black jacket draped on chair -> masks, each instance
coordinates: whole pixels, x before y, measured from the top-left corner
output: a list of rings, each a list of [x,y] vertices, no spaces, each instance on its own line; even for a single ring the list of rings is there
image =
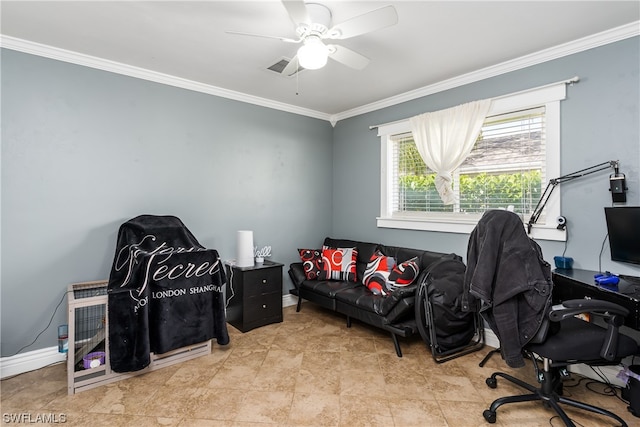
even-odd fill
[[[526,235],[523,223],[516,213],[503,210],[492,210],[485,213],[470,236],[467,255],[467,269],[465,277],[465,292],[463,306],[473,304],[474,298],[478,299],[480,312],[491,328],[498,336],[504,360],[511,367],[524,367],[524,359],[521,353],[522,348],[535,336],[545,316],[550,308],[553,285],[550,266],[544,259],[540,246]]]

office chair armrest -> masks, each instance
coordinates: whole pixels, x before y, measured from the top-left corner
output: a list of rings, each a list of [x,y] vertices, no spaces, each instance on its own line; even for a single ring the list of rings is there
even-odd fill
[[[619,328],[623,323],[625,317],[630,313],[627,309],[617,304],[607,301],[588,299],[576,299],[564,301],[561,305],[554,305],[549,313],[549,320],[557,322],[582,313],[591,313],[603,317],[607,325],[607,333],[600,352],[600,356],[605,360],[612,361],[616,359],[617,355],[617,351]]]
[[[577,314],[588,312],[604,315],[609,314],[609,316],[619,315],[620,316],[625,317],[629,314],[629,310],[617,304],[607,301],[592,299],[573,299],[564,301],[561,304],[553,306],[549,316],[552,321],[560,321]]]

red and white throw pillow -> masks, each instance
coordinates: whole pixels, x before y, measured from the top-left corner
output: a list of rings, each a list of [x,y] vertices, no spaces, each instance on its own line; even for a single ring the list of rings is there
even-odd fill
[[[356,248],[329,248],[323,247],[322,254],[322,266],[323,270],[320,276],[321,279],[336,280],[355,282],[357,281],[356,272],[356,262],[358,252]]]
[[[418,259],[414,257],[394,267],[389,276],[389,280],[387,285],[390,290],[394,290],[399,287],[407,286],[414,282],[419,273]]]
[[[299,255],[301,260],[303,264],[304,272],[307,280],[317,280],[319,277],[323,269],[322,266],[322,250],[318,249],[298,249]]]
[[[363,277],[363,283],[370,291],[376,295],[386,296],[388,294],[387,285],[386,285],[390,274],[395,266],[395,258],[386,256],[379,251],[376,251],[372,256],[365,270]]]

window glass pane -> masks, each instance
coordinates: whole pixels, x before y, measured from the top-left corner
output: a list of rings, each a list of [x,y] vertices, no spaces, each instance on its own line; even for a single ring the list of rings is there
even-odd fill
[[[393,178],[395,186],[393,204],[395,208],[393,212],[429,212],[452,211],[452,206],[444,206],[436,190],[434,182],[435,174],[427,168],[420,155],[410,134],[396,136],[394,154],[398,161],[393,163],[397,166]]]
[[[480,214],[488,209],[513,207],[516,212],[526,215],[530,214],[541,194],[541,186],[545,179],[545,108],[541,107],[487,118],[475,146],[466,160],[454,174],[454,190],[456,194],[456,204],[444,206],[436,190],[434,182],[435,173],[427,168],[420,156],[410,133],[392,136],[393,169],[392,174],[392,202],[394,216],[410,215],[421,212],[449,212],[467,214]]]

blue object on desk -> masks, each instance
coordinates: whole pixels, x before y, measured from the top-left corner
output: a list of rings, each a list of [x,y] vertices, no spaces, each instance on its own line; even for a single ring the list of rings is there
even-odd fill
[[[554,261],[556,268],[561,269],[572,269],[573,263],[574,262],[573,258],[569,257],[559,256],[554,256]]]
[[[614,291],[618,291],[619,277],[610,273],[611,272],[604,272],[606,273],[601,273],[594,275],[595,282],[601,287]]]

